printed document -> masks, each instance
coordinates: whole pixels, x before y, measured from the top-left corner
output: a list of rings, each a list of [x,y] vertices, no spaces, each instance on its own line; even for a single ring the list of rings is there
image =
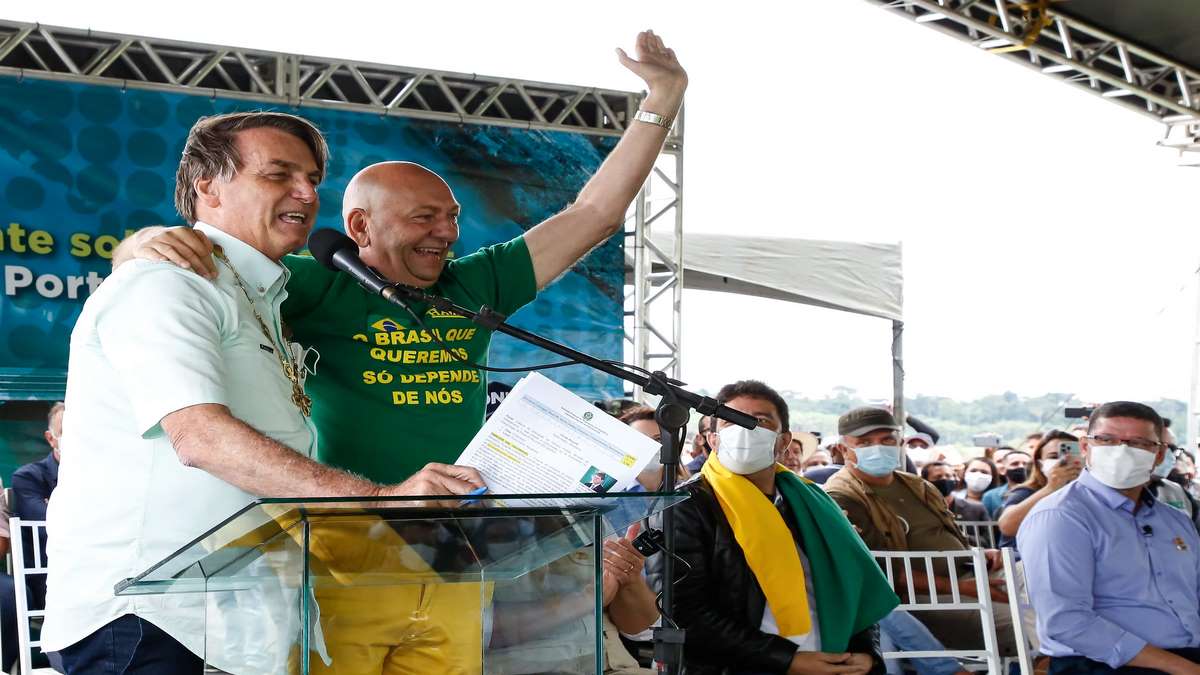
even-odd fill
[[[590,403],[542,375],[533,372],[516,385],[463,452],[457,463],[479,469],[491,494],[533,494],[585,492],[620,492],[633,485],[637,475],[659,451],[659,445],[648,437],[600,410]]]

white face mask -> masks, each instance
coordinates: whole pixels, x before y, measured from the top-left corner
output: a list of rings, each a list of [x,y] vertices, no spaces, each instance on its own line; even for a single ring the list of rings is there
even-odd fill
[[[968,491],[978,493],[985,491],[991,484],[993,478],[991,474],[985,472],[972,470],[965,473],[964,480]]]
[[[719,445],[717,449],[720,464],[734,473],[741,475],[747,475],[764,469],[774,464],[774,451],[778,433],[760,426],[750,429],[732,424],[719,430]]]
[[[919,466],[928,463],[932,454],[932,450],[928,448],[914,447],[906,447],[906,453],[907,457],[912,460],[913,463]]]
[[[1092,445],[1090,451],[1089,472],[1100,482],[1115,489],[1127,489],[1143,485],[1149,482],[1157,454],[1125,445],[1099,446]]]
[[[1040,461],[1040,470],[1048,479],[1053,469],[1058,465],[1060,460],[1058,459],[1044,459]]]

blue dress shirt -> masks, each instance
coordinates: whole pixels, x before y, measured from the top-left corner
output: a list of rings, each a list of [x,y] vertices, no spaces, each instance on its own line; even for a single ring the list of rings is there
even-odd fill
[[[1128,663],[1148,644],[1167,649],[1200,646],[1200,537],[1185,513],[1158,502],[1146,491],[1135,514],[1134,503],[1117,491],[1099,482],[1085,470],[1079,479],[1039,502],[1021,524],[1017,538],[1024,564],[1029,593],[1037,615],[1037,627],[1043,653],[1053,656],[1081,656],[1118,668]]]

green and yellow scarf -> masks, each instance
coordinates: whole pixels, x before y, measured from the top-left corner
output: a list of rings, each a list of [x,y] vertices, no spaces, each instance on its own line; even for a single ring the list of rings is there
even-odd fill
[[[712,487],[736,539],[769,604],[782,636],[802,636],[812,630],[806,587],[811,582],[819,610],[818,619],[823,652],[845,652],[851,636],[873,625],[896,607],[900,602],[867,548],[835,502],[820,487],[777,464],[775,477],[776,487],[794,516],[813,578],[806,580],[792,533],[772,502],[749,480],[724,468],[713,452],[703,466],[702,473]]]

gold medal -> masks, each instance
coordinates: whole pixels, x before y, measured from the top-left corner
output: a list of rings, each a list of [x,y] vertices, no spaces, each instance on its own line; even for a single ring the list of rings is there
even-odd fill
[[[218,245],[214,245],[214,256],[228,268],[234,277],[235,282],[246,298],[264,336],[273,345],[282,370],[287,379],[291,382],[292,388],[291,400],[300,410],[303,416],[307,417],[311,416],[312,404],[311,398],[305,394],[298,377],[300,365],[295,361],[292,352],[285,344],[281,347],[263,319],[257,311],[255,303],[241,277],[225,255],[222,248]]]

